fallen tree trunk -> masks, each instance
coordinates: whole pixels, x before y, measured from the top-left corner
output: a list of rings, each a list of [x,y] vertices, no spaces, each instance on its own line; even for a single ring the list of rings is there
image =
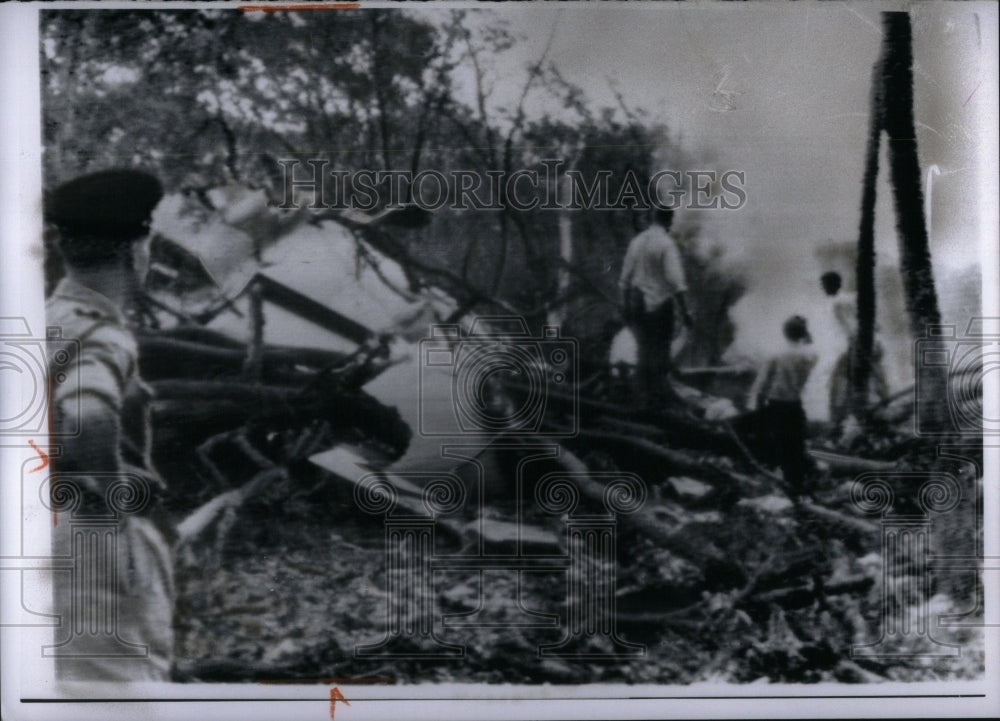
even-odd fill
[[[819,519],[834,525],[853,534],[868,538],[872,536],[880,536],[881,528],[878,524],[828,508],[807,500],[801,500],[798,505],[799,509],[808,513]]]
[[[803,585],[753,593],[743,598],[734,599],[733,608],[776,604],[786,609],[804,608],[815,601],[820,590],[812,586]],[[701,601],[687,606],[657,611],[633,612],[618,610],[614,616],[619,623],[630,625],[672,625],[677,622],[683,625],[703,624],[708,621],[696,621],[684,618],[705,610],[705,603]],[[870,576],[857,576],[833,583],[825,583],[822,587],[822,593],[828,596],[865,593],[875,582]]]
[[[391,459],[403,454],[409,443],[411,431],[396,409],[384,405],[364,391],[315,388],[306,395],[298,388],[235,382],[178,380],[152,382],[154,392],[153,419],[158,437],[163,441],[181,438],[204,438],[251,421],[279,426],[300,424],[316,418],[328,420],[335,430],[356,429],[386,445]]]
[[[734,456],[738,456],[741,452],[726,431],[716,423],[702,420],[682,411],[667,408],[658,411],[654,410],[629,408],[618,404],[581,397],[577,394],[564,392],[553,388],[545,388],[545,397],[547,405],[552,407],[556,413],[572,414],[577,412],[580,423],[608,417],[654,425],[671,438],[672,444],[694,449],[705,450]],[[532,388],[526,384],[506,383],[506,387],[517,394],[532,393]],[[545,420],[555,421],[554,417]]]
[[[837,453],[822,449],[809,449],[808,454],[814,459],[825,463],[832,469],[852,473],[858,473],[868,471],[890,470],[896,466],[893,462],[874,460]]]
[[[606,431],[580,430],[578,438],[590,441],[601,441],[621,444],[665,461],[670,464],[671,469],[726,488],[739,489],[756,492],[762,484],[754,478],[735,473],[719,467],[704,459],[691,459],[689,455],[645,440]],[[867,539],[880,533],[880,527],[875,523],[828,508],[808,500],[802,500],[797,504],[797,508],[827,523],[831,524],[856,536],[861,536]]]
[[[679,474],[692,475],[707,482],[732,487],[740,487],[755,490],[761,485],[752,478],[726,470],[704,458],[694,459],[690,454],[672,449],[648,440],[610,431],[600,430],[581,429],[576,437],[583,440],[596,441],[627,447],[668,463],[671,470]]]
[[[239,377],[246,355],[246,348],[232,348],[148,334],[138,337],[140,353],[140,372],[146,381],[176,378],[207,379],[225,377]],[[292,383],[295,379],[294,367],[301,366],[317,369],[331,366],[345,360],[346,354],[310,348],[289,348],[264,346],[261,359],[264,380],[271,382],[281,380]],[[310,374],[300,374],[304,382]]]
[[[225,513],[234,512],[248,499],[259,492],[266,485],[287,475],[283,467],[272,467],[262,471],[242,486],[220,494],[187,515],[176,527],[177,535],[176,546],[181,547],[197,540],[201,534]]]
[[[820,587],[805,585],[759,592],[752,595],[743,603],[747,605],[764,605],[777,604],[787,609],[801,608],[810,605],[821,594],[828,596],[844,594],[857,594],[866,593],[874,584],[874,579],[870,576],[860,575],[833,583],[825,583]]]
[[[674,533],[659,519],[651,509],[644,506],[630,514],[617,514],[617,521],[623,527],[633,529],[643,536],[652,539],[666,549],[690,560],[704,565],[719,564],[727,565],[731,563],[717,547],[712,544],[694,540],[684,534]],[[605,494],[605,485],[593,479],[587,466],[569,450],[562,448],[557,463],[570,472],[569,477],[579,490],[582,496],[603,507]]]
[[[164,329],[153,332],[139,330],[140,343],[142,337],[159,337],[190,341],[202,344],[224,348],[236,349],[240,350],[245,349],[245,342],[237,340],[223,333],[201,325],[189,324],[183,324],[172,328]]]

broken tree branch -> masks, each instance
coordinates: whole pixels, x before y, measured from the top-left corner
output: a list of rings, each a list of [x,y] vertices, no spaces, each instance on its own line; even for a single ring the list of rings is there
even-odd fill
[[[267,485],[279,479],[286,478],[285,468],[272,466],[261,471],[241,487],[222,493],[204,504],[184,518],[177,526],[177,535],[176,546],[180,548],[193,542],[227,511],[234,511],[251,497],[257,494]]]
[[[667,549],[689,559],[704,563],[723,563],[727,560],[718,548],[701,540],[693,540],[683,533],[673,533],[651,510],[640,508],[630,515],[618,515],[618,521],[621,525],[633,528],[642,535],[653,540]],[[588,468],[577,456],[563,447],[557,462],[570,472],[570,478],[584,497],[603,506],[604,502],[605,486],[592,478]]]

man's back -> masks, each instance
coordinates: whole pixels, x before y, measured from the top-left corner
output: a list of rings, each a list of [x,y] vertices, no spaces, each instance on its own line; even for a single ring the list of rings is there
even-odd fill
[[[772,357],[768,363],[764,382],[761,393],[766,400],[789,401],[800,401],[802,391],[817,360],[817,355],[813,352],[797,347],[791,347]]]
[[[626,253],[620,282],[623,288],[634,287],[641,291],[647,309],[652,310],[677,293],[686,290],[686,283],[679,253],[674,241],[663,227],[655,223],[647,229],[633,238]]]
[[[75,357],[56,360],[55,354],[68,352],[65,342],[48,346],[50,368],[75,365],[79,373],[51,374],[51,399],[56,427],[64,421],[81,430],[77,436],[61,436],[63,453],[52,460],[57,472],[70,473],[84,492],[80,513],[105,517],[113,511],[105,496],[111,483],[123,480],[148,484],[152,493],[163,484],[149,462],[148,392],[138,376],[137,344],[120,310],[104,296],[68,278],[59,284],[46,304],[47,324],[59,328]],[[118,516],[115,555],[119,561],[117,571],[106,570],[96,586],[62,573],[52,579],[57,609],[74,627],[101,622],[97,636],[62,627],[56,634],[67,653],[56,651],[58,678],[83,681],[166,680],[169,676],[173,643],[172,620],[174,594],[171,555],[165,539],[148,516],[149,503],[131,515]],[[61,520],[53,529],[53,548],[65,555],[78,552],[72,544],[73,523]],[[114,618],[93,619],[90,615],[103,608],[114,609]],[[134,489],[135,498],[150,498],[143,489]],[[120,639],[109,649],[106,636]],[[77,559],[81,564],[93,559],[83,554]],[[142,409],[139,417],[129,409]]]

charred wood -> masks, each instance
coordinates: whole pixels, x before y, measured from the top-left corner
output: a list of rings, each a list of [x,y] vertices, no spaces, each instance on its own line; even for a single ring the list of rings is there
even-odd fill
[[[143,378],[150,381],[172,378],[210,379],[224,377],[238,377],[246,355],[241,344],[231,346],[209,341],[209,337],[203,337],[197,340],[170,337],[165,334],[147,334],[138,335],[140,354],[140,371]],[[346,354],[312,348],[289,348],[273,346],[264,346],[262,356],[262,366],[265,380],[292,377],[292,371],[295,367],[320,368],[337,364],[347,358]]]
[[[411,431],[396,409],[385,406],[373,397],[360,390],[342,390],[326,391],[319,389],[308,395],[300,394],[300,388],[235,382],[179,380],[164,380],[152,383],[156,397],[153,408],[153,419],[158,433],[163,441],[185,438],[196,440],[251,422],[270,424],[278,428],[301,424],[314,419],[327,419],[334,431],[356,430],[384,444],[392,458],[402,455],[409,443]]]
[[[671,440],[672,445],[730,455],[739,456],[741,451],[726,431],[717,424],[697,418],[690,413],[680,409],[665,408],[661,410],[637,409],[603,401],[581,397],[577,394],[546,388],[545,396],[546,402],[555,411],[550,417],[555,422],[556,414],[573,412],[577,408],[580,422],[591,424],[604,417],[616,418],[656,427]],[[507,383],[506,387],[516,395],[531,392],[530,386],[516,383]]]
[[[729,561],[719,549],[712,544],[690,539],[687,534],[675,532],[648,507],[643,506],[631,514],[620,514],[616,517],[621,527],[632,529],[641,535],[654,540],[665,548],[683,557],[708,566],[728,565]],[[570,451],[563,449],[557,462],[570,472],[568,476],[579,490],[581,495],[596,504],[604,504],[606,485],[592,478],[586,465]]]

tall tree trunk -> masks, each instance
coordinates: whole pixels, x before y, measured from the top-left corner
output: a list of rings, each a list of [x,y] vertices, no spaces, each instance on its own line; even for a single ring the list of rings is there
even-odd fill
[[[562,207],[558,212],[558,225],[560,248],[560,256],[562,263],[557,272],[557,295],[558,303],[550,310],[547,324],[554,326],[561,327],[565,321],[569,310],[569,304],[566,300],[569,294],[571,283],[570,269],[574,259],[574,245],[571,214],[567,208],[572,201],[572,190],[571,179],[563,172],[561,185],[556,179],[556,185],[559,196],[558,201]],[[579,149],[571,162],[569,170],[574,170],[581,151]]]
[[[941,321],[933,277],[928,235],[925,221],[914,117],[912,33],[909,14],[905,12],[882,12],[884,36],[881,56],[873,71],[872,94],[872,113],[866,161],[857,264],[857,299],[858,327],[852,357],[852,404],[856,415],[861,416],[868,403],[868,390],[874,341],[875,291],[874,212],[880,135],[884,128],[888,137],[888,151],[906,304],[913,340],[926,338],[932,326],[939,325]],[[927,367],[917,359],[918,411],[921,431],[940,431],[944,428],[947,397],[947,368],[937,365]]]
[[[887,101],[884,106],[884,126],[888,136],[888,146],[900,248],[901,266],[912,333],[917,338],[925,336],[928,325],[936,325],[941,321],[933,276],[924,208],[914,123],[911,27],[908,12],[883,13],[886,52],[883,72]]]
[[[928,338],[933,326],[940,325],[941,319],[933,274],[925,216],[915,129],[914,112],[912,33],[909,14],[905,12],[883,12],[885,35],[885,56],[883,74],[886,101],[884,105],[884,125],[888,138],[888,147],[906,304],[913,339]],[[937,364],[926,368],[918,357],[916,371],[920,396],[921,430],[943,431],[947,406],[947,368]]]
[[[872,74],[870,124],[866,153],[856,265],[857,301],[857,327],[852,348],[853,355],[851,364],[852,408],[859,418],[867,402],[867,389],[871,372],[871,362],[874,339],[874,323],[876,306],[874,224],[879,152],[883,116],[882,67],[884,57],[880,57],[873,68]]]
[[[373,88],[376,100],[381,144],[382,162],[385,170],[391,170],[392,166],[389,119],[388,96],[391,73],[386,72],[381,59],[383,27],[387,17],[382,10],[373,10],[370,17],[371,39],[372,46],[371,69]]]

